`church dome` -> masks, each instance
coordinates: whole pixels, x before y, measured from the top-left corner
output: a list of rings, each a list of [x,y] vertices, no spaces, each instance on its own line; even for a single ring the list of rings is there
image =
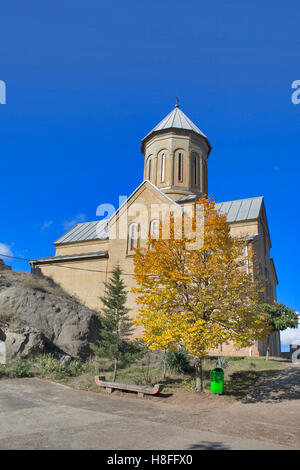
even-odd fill
[[[174,109],[161,121],[142,139],[142,153],[144,146],[145,142],[152,134],[172,129],[177,130],[184,130],[191,131],[205,139],[210,149],[211,147],[206,136],[180,109],[178,104],[176,104]]]

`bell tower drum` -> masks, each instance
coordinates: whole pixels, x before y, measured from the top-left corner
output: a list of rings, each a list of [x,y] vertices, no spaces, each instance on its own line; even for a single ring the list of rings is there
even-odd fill
[[[211,148],[207,138],[200,130],[179,108],[178,102],[176,103],[175,108],[148,134],[142,140],[141,150],[144,156],[144,180],[148,180],[164,192],[170,197],[175,200],[183,196],[194,195],[200,196],[208,193],[207,174],[207,161]]]

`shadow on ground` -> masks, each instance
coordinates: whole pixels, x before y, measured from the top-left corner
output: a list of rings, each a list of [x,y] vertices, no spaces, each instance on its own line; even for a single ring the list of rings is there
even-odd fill
[[[268,403],[280,402],[300,399],[300,367],[298,368],[293,368],[282,371],[278,374],[272,377],[270,373],[270,380],[267,380],[261,383],[256,387],[251,388],[244,398],[242,399],[242,403],[257,403],[261,402]]]
[[[192,445],[187,449],[192,450],[228,450],[231,448],[224,446],[222,442],[215,442],[203,441],[198,444],[194,444]]]
[[[240,371],[232,374],[229,381],[225,383],[223,394],[232,396],[243,403],[268,403],[280,402],[290,400],[296,400],[300,398],[300,368],[291,368],[286,370],[250,371]]]

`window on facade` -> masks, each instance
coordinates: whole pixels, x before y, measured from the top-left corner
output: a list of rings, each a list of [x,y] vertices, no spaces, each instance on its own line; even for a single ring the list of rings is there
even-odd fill
[[[179,153],[178,156],[178,181],[182,181],[183,175],[183,157],[182,153]]]
[[[206,162],[203,161],[203,189],[206,193],[207,191],[207,169]]]
[[[193,163],[194,165],[193,171],[194,175],[194,184],[196,187],[198,178],[197,175],[197,158],[195,155]]]
[[[165,180],[165,162],[166,158],[165,154],[162,154],[161,161],[161,182],[164,182]]]
[[[130,225],[128,231],[128,251],[129,253],[133,252],[134,248],[137,248],[138,246],[138,224],[136,223],[134,223]]]
[[[150,224],[150,234],[152,238],[158,238],[159,234],[159,222],[156,218],[155,220],[152,220]]]
[[[152,163],[152,158],[150,157],[148,160],[148,179],[151,180]]]

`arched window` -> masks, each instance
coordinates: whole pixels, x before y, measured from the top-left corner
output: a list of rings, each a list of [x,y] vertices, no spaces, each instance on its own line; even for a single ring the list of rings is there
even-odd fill
[[[200,184],[200,162],[199,155],[195,153],[192,154],[191,163],[191,180],[193,185],[195,186],[199,186]]]
[[[161,182],[164,182],[165,180],[165,170],[166,156],[164,152],[161,157]]]
[[[147,179],[150,180],[151,180],[152,172],[152,157],[150,157],[148,158],[147,167]]]
[[[158,238],[159,234],[159,223],[158,219],[155,219],[151,221],[150,226],[150,236],[155,239]]]
[[[137,229],[139,228],[137,223],[133,223],[129,225],[128,232],[128,253],[132,253],[134,249],[138,247],[139,230]]]
[[[206,194],[207,192],[207,164],[203,159],[203,190]]]
[[[197,160],[197,156],[194,156],[193,163],[194,169],[193,167],[194,181],[194,185],[197,186],[198,178],[197,165],[198,161]]]
[[[178,181],[182,181],[183,179],[183,155],[182,153],[178,153]]]

